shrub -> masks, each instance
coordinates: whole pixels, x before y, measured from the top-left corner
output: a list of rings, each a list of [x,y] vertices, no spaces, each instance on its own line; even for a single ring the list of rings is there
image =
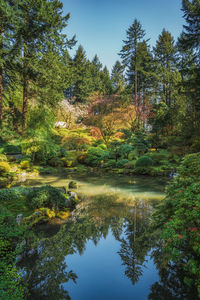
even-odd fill
[[[69,167],[73,166],[73,160],[70,160],[65,157],[64,157],[60,160],[62,160],[64,167]]]
[[[7,162],[7,158],[6,155],[2,154],[0,154],[0,162]]]
[[[62,158],[61,160],[59,157],[55,157],[53,158],[48,161],[48,165],[52,166],[53,167],[63,167],[64,166],[64,162]]]
[[[31,164],[30,161],[26,160],[25,161],[21,161],[20,165],[21,169],[22,169],[26,170],[31,168]]]
[[[108,152],[101,149],[102,148],[96,147],[90,147],[87,152],[85,161],[86,163],[87,164],[91,166],[100,166],[102,161],[104,161],[108,156]]]
[[[143,156],[139,157],[136,161],[135,166],[138,167],[149,167],[153,165],[153,160],[148,156]]]
[[[129,169],[134,169],[135,165],[135,161],[128,161],[124,166],[124,168]]]
[[[199,202],[200,188],[200,153],[199,153],[186,156],[178,170],[179,174],[169,185],[167,188],[167,194],[165,199],[159,207],[154,215],[154,219],[155,225],[161,229],[161,235],[162,247],[161,252],[163,259],[167,259],[172,264],[176,264],[181,271],[184,278],[184,282],[187,286],[195,288],[200,297],[200,237],[200,206]]]
[[[154,165],[159,165],[163,163],[162,161],[164,161],[168,160],[169,156],[169,153],[167,151],[161,150],[162,151],[150,153],[149,155],[153,161],[154,163]]]
[[[0,176],[3,175],[5,175],[10,172],[10,165],[6,162],[0,162]]]
[[[65,207],[66,198],[62,192],[60,190],[48,185],[46,186],[33,188],[29,191],[27,199],[27,205],[32,208],[36,208],[47,207],[56,211]]]
[[[0,299],[25,299],[25,288],[22,283],[22,279],[15,265],[15,258],[18,253],[19,255],[19,250],[17,251],[17,245],[21,242],[23,237],[23,233],[22,228],[16,225],[15,219],[12,215],[7,209],[0,205]]]
[[[133,151],[132,151],[128,154],[128,158],[130,161],[136,159],[137,157],[137,151],[135,150]]]
[[[127,159],[121,159],[116,162],[116,167],[119,168],[123,168],[125,164],[126,164],[130,161]]]
[[[4,153],[11,154],[17,154],[21,153],[21,146],[19,145],[6,144],[3,146],[4,152]]]
[[[62,142],[63,146],[66,150],[83,150],[87,149],[88,145],[90,145],[91,142],[90,141],[87,137],[83,137],[76,135],[71,135],[73,136],[68,136],[63,138]]]
[[[84,164],[86,159],[86,154],[81,154],[77,157],[77,161],[81,164]]]
[[[112,159],[108,160],[105,164],[105,167],[112,168],[116,168],[116,161],[114,160],[110,160]]]

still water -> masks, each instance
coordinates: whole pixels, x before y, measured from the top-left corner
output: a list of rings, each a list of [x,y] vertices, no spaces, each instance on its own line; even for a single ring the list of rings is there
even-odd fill
[[[155,204],[162,200],[164,196],[165,181],[142,177],[88,176],[74,176],[70,177],[64,176],[45,176],[27,183],[33,186],[44,184],[50,184],[54,186],[67,186],[72,179],[78,182],[78,193],[82,200],[73,214],[73,221],[60,226],[53,225],[38,233],[38,240],[22,262],[21,267],[30,291],[29,299],[40,299],[105,300],[124,300],[162,299],[188,299],[180,297],[180,288],[178,292],[178,298],[176,298],[176,293],[170,285],[170,280],[177,277],[174,271],[166,275],[159,267],[159,254],[155,257],[154,251],[156,246],[157,240],[156,234],[150,230],[150,216]]]

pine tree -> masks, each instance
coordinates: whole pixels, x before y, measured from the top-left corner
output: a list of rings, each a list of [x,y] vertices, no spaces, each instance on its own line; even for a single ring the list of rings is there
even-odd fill
[[[187,25],[183,25],[184,29],[179,39],[179,49],[183,57],[185,66],[184,73],[184,81],[183,83],[185,91],[185,94],[187,98],[188,122],[186,126],[187,130],[189,127],[191,131],[190,135],[200,135],[200,0],[182,0],[182,9],[184,13],[184,17]]]
[[[125,84],[124,67],[121,63],[117,60],[112,69],[111,77],[113,89],[114,93],[119,93],[123,91]]]
[[[3,78],[5,74],[6,70],[10,69],[12,64],[11,63],[10,55],[12,50],[13,50],[13,46],[14,42],[13,41],[14,37],[15,29],[17,25],[18,9],[18,1],[8,0],[1,0],[0,7],[0,124],[2,119],[3,97]]]
[[[59,52],[62,48],[70,47],[74,42],[74,37],[72,40],[68,40],[61,32],[64,27],[66,27],[70,15],[62,16],[62,3],[57,0],[48,1],[46,0],[24,0],[20,3],[21,19],[21,24],[17,33],[17,37],[18,45],[21,46],[21,68],[20,73],[22,74],[23,86],[23,125],[22,123],[23,130],[25,130],[27,117],[28,103],[31,83],[37,82],[38,68],[38,63],[43,55],[44,55],[52,49]]]
[[[103,95],[111,95],[112,91],[112,84],[109,72],[106,66],[105,66],[103,70],[103,71],[100,72],[101,86],[100,92],[101,91]]]
[[[77,50],[75,56],[73,60],[74,75],[73,94],[76,99],[76,101],[80,102],[84,102],[90,94],[93,89],[92,85],[91,70],[90,71],[91,64],[87,59],[86,54],[82,46],[80,45]]]
[[[139,65],[138,58],[139,53],[138,50],[138,45],[140,41],[142,41],[145,35],[145,31],[142,28],[142,26],[140,22],[136,19],[135,19],[133,23],[128,29],[126,32],[127,38],[126,40],[123,40],[124,45],[121,50],[119,54],[125,67],[133,67],[133,71],[132,69],[134,80],[134,85],[135,103],[137,103],[138,93],[138,69]]]
[[[175,80],[178,75],[178,71],[176,67],[177,54],[177,50],[174,39],[171,34],[171,33],[163,29],[162,33],[160,34],[156,43],[156,47],[154,47],[154,51],[156,67],[156,71],[158,82],[158,99],[156,100],[163,101],[170,107],[173,101],[174,101],[173,96],[173,91],[175,88]]]

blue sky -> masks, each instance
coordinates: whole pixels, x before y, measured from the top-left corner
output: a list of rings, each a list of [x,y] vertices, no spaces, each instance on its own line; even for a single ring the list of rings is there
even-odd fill
[[[96,53],[103,64],[107,66],[110,71],[114,63],[120,57],[116,54],[121,50],[123,44],[122,40],[126,38],[126,31],[136,18],[140,21],[146,32],[146,38],[150,38],[149,42],[151,46],[154,46],[157,39],[163,28],[171,32],[175,39],[180,35],[184,21],[182,17],[183,13],[181,10],[181,0],[62,0],[63,4],[64,13],[70,13],[71,15],[66,31],[67,35],[70,37],[75,34],[78,41],[77,45],[71,53],[72,55],[79,44],[81,44],[84,48],[89,59],[92,59]]]

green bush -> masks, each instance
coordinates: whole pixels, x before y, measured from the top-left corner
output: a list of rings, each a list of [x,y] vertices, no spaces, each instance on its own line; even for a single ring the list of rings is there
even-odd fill
[[[4,144],[2,147],[4,153],[11,154],[17,154],[21,153],[21,146],[19,145],[8,144]]]
[[[128,161],[124,166],[125,169],[134,169],[135,167],[135,161]]]
[[[63,159],[58,158],[60,157],[55,157],[53,158],[52,158],[48,161],[48,165],[54,167],[63,167],[64,166],[64,162]]]
[[[27,205],[32,208],[37,208],[46,207],[52,209],[56,211],[65,207],[66,198],[62,192],[60,190],[48,185],[46,186],[33,188],[29,191],[27,199]]]
[[[108,160],[105,164],[105,167],[110,168],[116,168],[116,161],[114,160],[110,160],[112,159]]]
[[[2,154],[0,154],[0,162],[7,162],[7,158],[6,155]]]
[[[31,168],[31,164],[30,161],[26,160],[25,161],[21,161],[20,164],[21,169],[26,170]]]
[[[169,185],[167,188],[167,194],[165,199],[159,207],[154,215],[155,226],[160,228],[162,245],[161,253],[164,260],[172,261],[172,263],[177,265],[183,274],[185,284],[193,288],[195,287],[200,297],[200,200],[199,196],[200,194],[200,153],[187,155],[184,159],[178,170],[179,174]]]
[[[60,160],[62,160],[64,167],[72,167],[74,162],[72,161],[74,160],[70,160],[65,157],[64,157]]]
[[[162,150],[158,152],[153,152],[149,154],[149,155],[153,161],[154,165],[159,165],[163,164],[163,161],[167,161],[169,157],[169,153],[166,151]]]
[[[22,279],[15,265],[15,260],[16,256],[19,252],[17,254],[17,245],[22,241],[23,235],[23,229],[16,225],[15,219],[12,215],[7,209],[0,205],[0,299],[7,299],[20,300],[24,299],[25,295],[25,288],[22,283]]]
[[[0,176],[5,175],[10,172],[10,167],[9,163],[5,162],[0,162]]]
[[[138,167],[149,167],[153,165],[153,160],[148,156],[143,156],[139,157],[136,161],[135,166]]]
[[[125,164],[126,165],[129,161],[128,159],[121,159],[116,162],[116,167],[119,168],[123,168]]]
[[[138,154],[137,156],[137,152],[138,151],[135,150],[131,151],[128,155],[128,159],[131,161],[137,158]]]
[[[85,163],[91,166],[100,166],[103,161],[108,157],[108,152],[101,149],[102,148],[96,147],[90,147],[86,155]]]

